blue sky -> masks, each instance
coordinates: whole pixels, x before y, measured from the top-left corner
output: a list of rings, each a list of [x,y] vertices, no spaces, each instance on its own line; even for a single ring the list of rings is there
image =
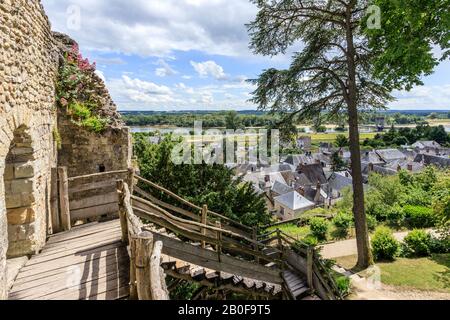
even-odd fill
[[[104,79],[119,110],[223,110],[228,109],[241,110],[256,109],[247,101],[253,88],[244,80],[255,77],[265,69],[271,67],[282,68],[289,65],[290,55],[271,58],[254,56],[248,48],[248,37],[245,25],[256,16],[256,7],[247,0],[108,0],[41,0],[54,30],[66,33],[78,41],[84,55],[97,63],[98,72]],[[450,109],[450,62],[446,61],[439,66],[434,74],[424,79],[425,86],[415,88],[410,92],[394,92],[398,99],[389,106],[394,109]]]

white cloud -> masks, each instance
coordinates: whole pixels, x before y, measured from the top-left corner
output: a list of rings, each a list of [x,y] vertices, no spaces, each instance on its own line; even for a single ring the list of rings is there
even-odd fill
[[[159,59],[157,63],[160,67],[155,70],[155,74],[160,77],[172,76],[177,74],[178,72],[173,69],[165,60],[161,59]]]
[[[413,88],[410,92],[404,91],[397,91],[392,94],[398,99],[388,106],[392,109],[406,109],[439,110],[450,110],[450,84],[441,85],[420,86]]]
[[[202,62],[200,63],[192,61],[190,62],[193,67],[200,77],[212,77],[216,79],[217,80],[224,80],[228,79],[228,77],[225,73],[223,68],[219,65],[213,61],[208,61]]]
[[[247,0],[238,0],[234,1],[224,0],[136,0],[132,1],[112,0],[77,0],[76,5],[80,8],[81,18],[80,30],[72,30],[68,28],[67,23],[68,19],[67,8],[73,1],[49,0],[42,0],[43,4],[55,30],[67,33],[79,41],[82,48],[147,56],[166,56],[175,51],[183,51],[196,50],[211,54],[217,54],[231,56],[249,55],[248,45],[249,39],[245,25],[256,17],[256,6]]]

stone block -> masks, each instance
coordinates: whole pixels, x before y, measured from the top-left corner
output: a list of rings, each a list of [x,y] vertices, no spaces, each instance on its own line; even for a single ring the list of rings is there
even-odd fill
[[[36,254],[39,249],[39,246],[36,241],[32,240],[24,240],[20,241],[10,242],[7,253],[8,260],[9,259],[25,256],[28,255],[32,255]]]
[[[26,163],[17,164],[15,165],[14,174],[15,178],[19,179],[24,178],[32,178],[34,175],[34,169],[32,163],[28,162]]]
[[[11,187],[12,193],[16,194],[25,193],[29,193],[33,192],[33,180],[29,179],[16,179],[18,180],[13,180],[11,183]]]
[[[34,222],[36,219],[36,213],[34,209],[32,208],[19,208],[15,209],[11,209],[7,211],[7,220],[9,225],[17,225],[28,224]]]
[[[10,164],[6,164],[5,169],[4,176],[4,180],[13,180],[14,178],[14,166]]]
[[[8,225],[8,233],[9,245],[11,246],[12,243],[20,241],[33,240],[34,240],[35,232],[36,230],[34,222],[29,224],[17,225]]]

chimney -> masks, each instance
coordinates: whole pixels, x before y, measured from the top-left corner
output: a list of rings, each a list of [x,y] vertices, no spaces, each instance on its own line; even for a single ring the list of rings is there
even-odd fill
[[[321,184],[319,180],[317,183],[317,187],[316,194],[314,200],[314,202],[318,203],[319,201],[320,203],[321,191]]]
[[[320,159],[316,159],[315,162],[317,164],[321,164],[321,163]]]
[[[408,171],[412,172],[413,170],[413,165],[412,164],[408,164],[408,168],[407,166]]]
[[[303,187],[300,187],[296,190],[300,195],[305,196],[305,191]]]
[[[374,167],[373,163],[369,163],[368,167],[369,173],[374,171]]]
[[[400,165],[400,163],[397,167],[397,170],[398,172],[402,170],[402,169]]]

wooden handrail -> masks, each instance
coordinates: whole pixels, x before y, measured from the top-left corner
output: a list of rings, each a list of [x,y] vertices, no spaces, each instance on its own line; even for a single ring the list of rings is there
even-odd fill
[[[268,247],[260,242],[251,238],[233,232],[222,228],[218,228],[214,226],[207,225],[197,222],[177,217],[171,214],[165,210],[152,203],[151,202],[135,196],[131,196],[131,199],[144,204],[148,206],[152,209],[157,211],[163,215],[169,220],[175,221],[180,223],[194,226],[211,231],[215,232],[219,232],[224,235],[246,241],[254,245],[258,245],[258,246],[263,248]],[[142,212],[148,212],[140,208],[133,207],[133,209],[138,209]]]
[[[119,170],[117,171],[113,171],[98,173],[80,176],[79,176],[68,178],[68,181],[71,182],[87,178],[91,178],[105,176],[109,175],[122,174],[128,173],[128,170]]]
[[[215,238],[208,237],[194,231],[185,228],[174,223],[155,214],[146,211],[139,208],[133,207],[133,211],[140,213],[139,217],[140,216],[147,219],[153,223],[170,230],[183,236],[191,240],[196,241],[205,241],[206,243],[221,247],[229,250],[236,251],[242,253],[246,255],[255,256],[261,258],[265,260],[279,264],[280,262],[279,260],[265,255],[246,246],[235,242],[230,242],[224,239],[221,241]],[[147,227],[143,227],[143,231],[144,230],[152,232],[153,230]]]
[[[200,212],[202,209],[201,207],[194,204],[188,201],[167,189],[135,174],[135,178],[142,182],[143,182],[168,195],[186,205]],[[218,213],[208,210],[208,214],[218,218],[223,222],[227,222],[228,223],[239,227],[246,230],[250,233],[252,232],[252,228],[233,220]]]

